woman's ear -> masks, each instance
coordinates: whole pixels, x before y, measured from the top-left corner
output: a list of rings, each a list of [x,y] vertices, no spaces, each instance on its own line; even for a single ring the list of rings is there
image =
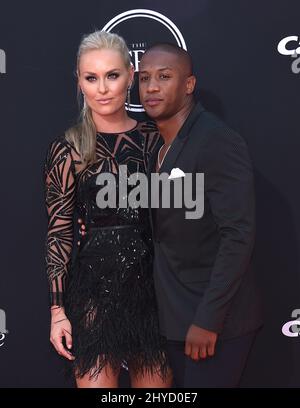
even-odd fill
[[[80,82],[78,79],[77,86],[77,94],[81,94],[84,95],[84,91],[83,93],[80,83]]]
[[[78,90],[81,91],[82,91],[81,88],[80,74],[77,68],[76,72],[77,82]]]

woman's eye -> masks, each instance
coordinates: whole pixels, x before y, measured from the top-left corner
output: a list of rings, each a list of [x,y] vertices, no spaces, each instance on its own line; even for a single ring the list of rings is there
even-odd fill
[[[94,82],[94,80],[96,80],[95,76],[88,76],[87,75],[86,80],[90,82]]]
[[[140,76],[140,81],[144,81],[148,80],[148,77],[146,76]]]
[[[108,78],[113,79],[117,79],[119,76],[119,74],[117,73],[112,73],[108,75]]]

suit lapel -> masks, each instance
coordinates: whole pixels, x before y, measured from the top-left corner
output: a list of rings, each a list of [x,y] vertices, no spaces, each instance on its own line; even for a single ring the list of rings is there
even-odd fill
[[[174,167],[177,159],[185,143],[190,132],[192,127],[198,118],[201,113],[205,110],[203,106],[198,102],[197,102],[180,129],[164,159],[163,164],[159,170],[159,174],[165,172],[169,174]]]
[[[173,141],[171,146],[169,150],[166,155],[160,168],[158,171],[159,174],[166,172],[169,174],[172,168],[173,168],[177,158],[182,149],[184,145],[184,139],[179,139],[177,136]]]
[[[169,174],[174,166],[179,155],[183,147],[189,133],[192,127],[198,118],[201,113],[205,110],[201,104],[197,102],[184,123],[172,143],[171,147],[166,155],[162,165],[159,170],[159,174],[163,172],[167,172]],[[151,200],[151,173],[156,171],[155,167],[156,167],[157,156],[160,148],[163,144],[163,139],[156,146],[151,155],[149,159],[147,171],[148,183],[148,189],[149,209],[150,221],[152,232],[154,231],[152,210],[150,204]]]

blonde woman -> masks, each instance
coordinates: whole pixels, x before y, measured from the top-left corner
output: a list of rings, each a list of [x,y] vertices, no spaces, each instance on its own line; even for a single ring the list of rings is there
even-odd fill
[[[95,183],[99,173],[111,173],[118,177],[120,165],[126,165],[128,174],[139,172],[145,173],[150,154],[160,140],[156,129],[151,122],[138,123],[127,115],[125,104],[133,80],[134,72],[125,41],[119,35],[97,31],[83,38],[78,50],[77,63],[78,91],[83,95],[83,106],[79,123],[51,142],[47,152],[45,167],[45,191],[48,216],[48,230],[46,244],[46,263],[51,295],[51,330],[50,339],[57,352],[68,360],[76,379],[77,387],[118,387],[118,379],[121,365],[127,365],[132,387],[169,387],[171,383],[171,374],[166,358],[163,340],[159,333],[152,273],[152,243],[147,208],[98,208],[96,197],[100,187]],[[74,213],[83,220],[87,233],[80,237],[81,242],[75,257],[71,261]]]

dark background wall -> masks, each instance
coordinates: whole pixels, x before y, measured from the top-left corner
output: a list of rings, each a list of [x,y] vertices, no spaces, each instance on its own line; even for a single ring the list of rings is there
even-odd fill
[[[264,300],[266,322],[252,351],[242,383],[243,387],[300,387],[300,376],[297,369],[300,363],[299,337],[286,337],[281,332],[282,323],[291,320],[291,313],[300,306],[299,299],[300,199],[298,178],[300,174],[299,147],[299,87],[300,73],[292,72],[291,65],[295,58],[278,54],[277,45],[282,38],[292,35],[300,36],[300,1],[186,0],[107,2],[91,0],[89,2],[33,1],[2,3],[0,11],[0,80],[0,102],[1,194],[0,207],[1,223],[0,308],[6,312],[6,332],[4,342],[0,347],[0,387],[71,387],[63,380],[61,358],[57,355],[49,342],[48,286],[44,262],[44,246],[46,230],[46,216],[43,198],[42,168],[48,143],[74,122],[77,116],[75,69],[75,56],[82,35],[103,27],[115,16],[125,11],[140,8],[153,10],[169,18],[179,29],[194,60],[195,72],[198,78],[198,94],[205,106],[219,115],[247,140],[255,168],[257,200],[257,237],[254,260]],[[170,40],[170,32],[154,21],[133,19],[115,28],[130,43],[145,41],[148,46],[152,40]],[[291,43],[289,47],[297,48],[297,43]]]

